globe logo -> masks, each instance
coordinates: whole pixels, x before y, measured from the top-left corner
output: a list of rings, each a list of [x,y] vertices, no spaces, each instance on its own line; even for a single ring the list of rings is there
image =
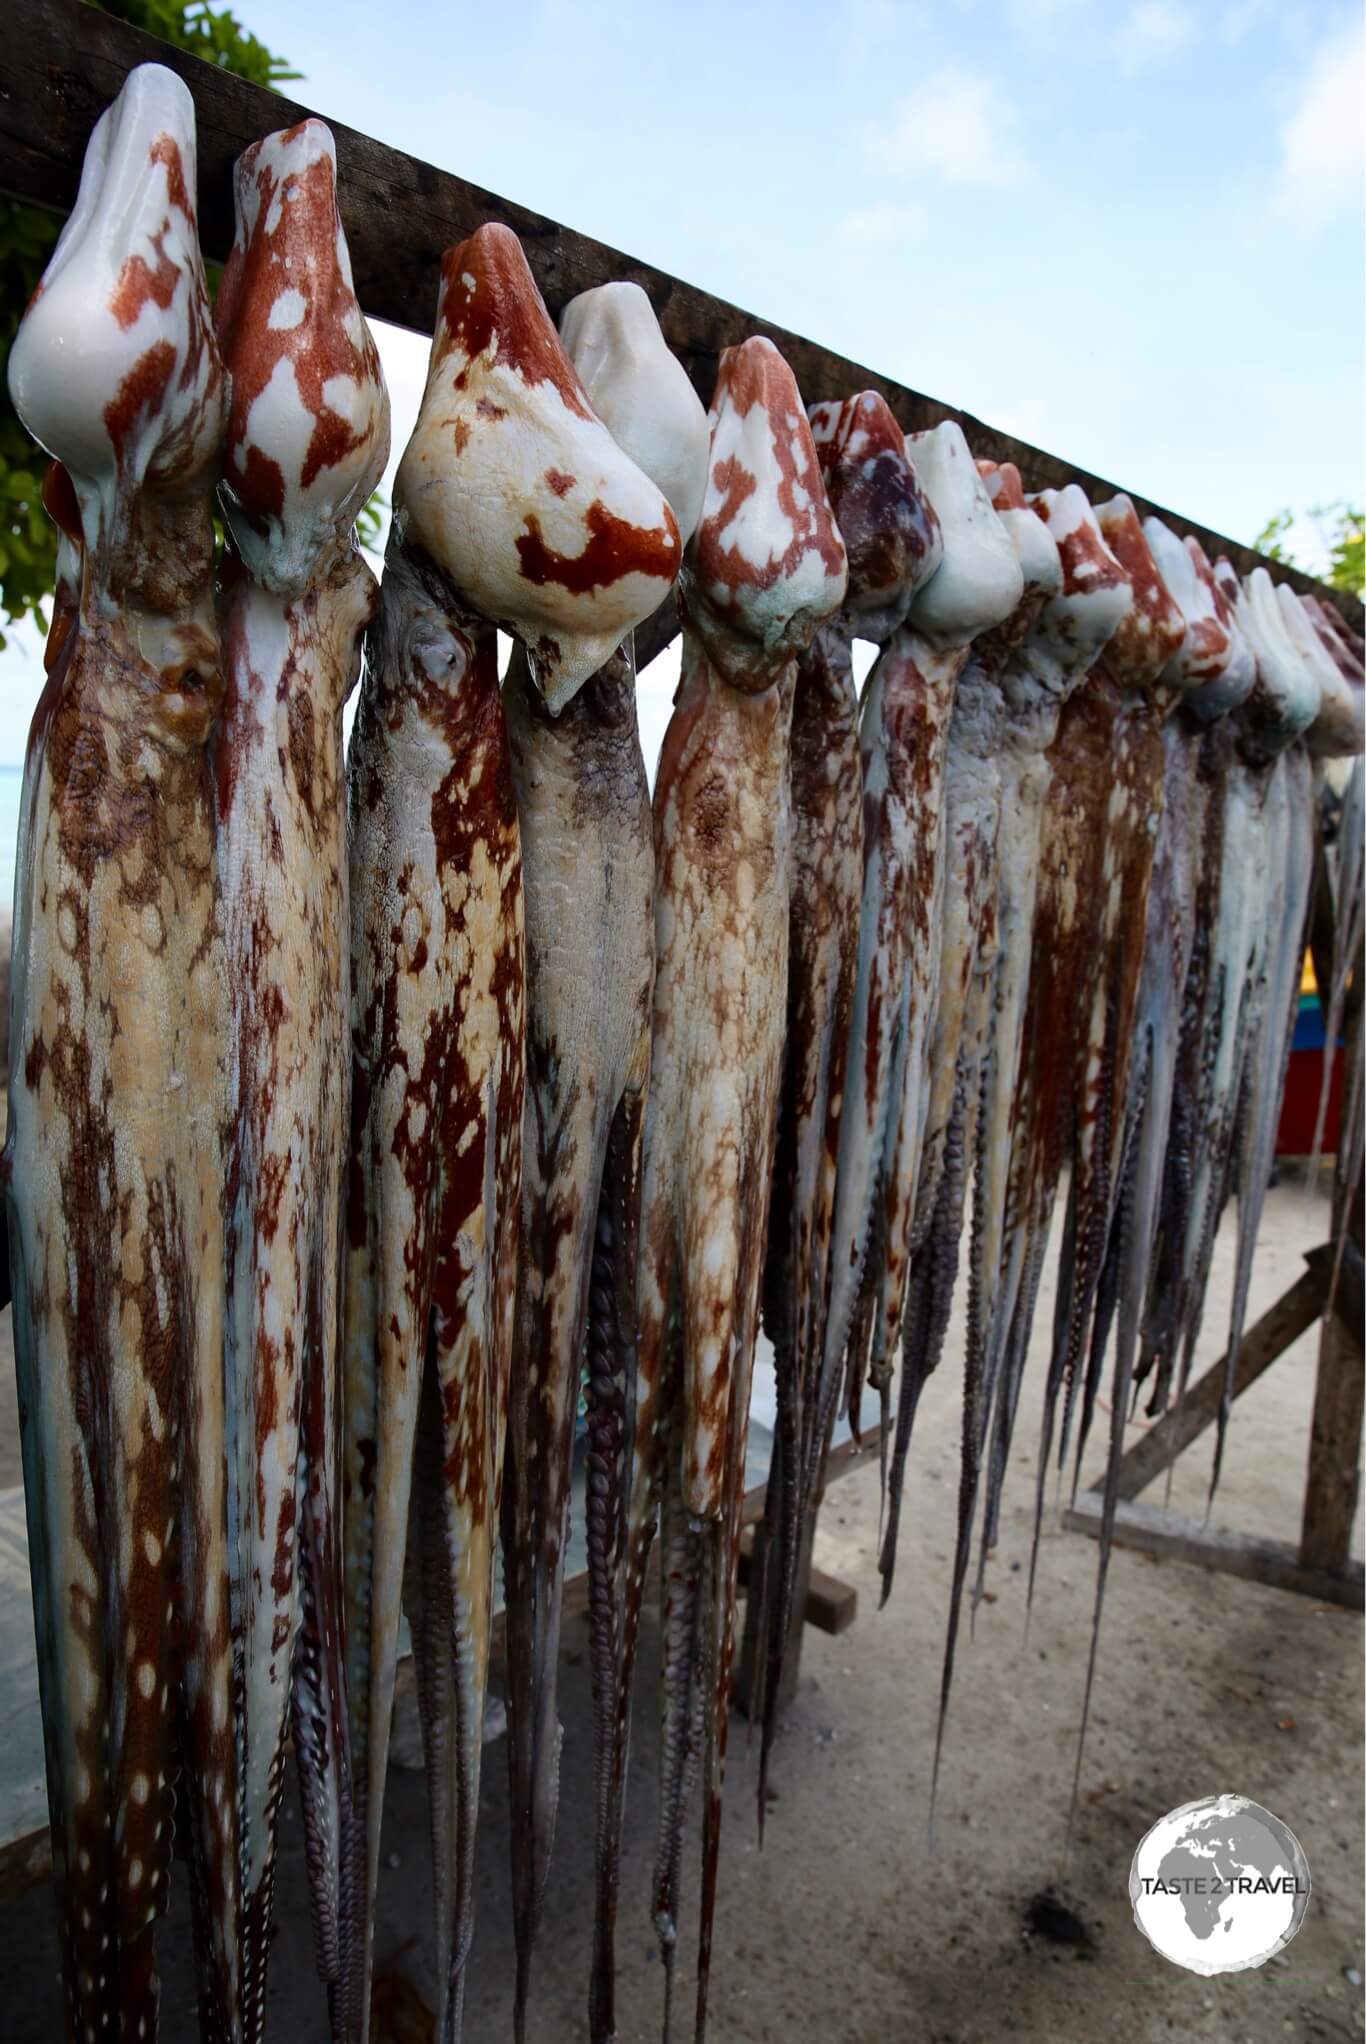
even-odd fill
[[[1133,1857],[1128,1885],[1136,1924],[1164,1958],[1199,1975],[1210,1976],[1259,1967],[1287,1945],[1302,1925],[1311,1889],[1307,1858],[1289,1827],[1258,1803],[1227,1793],[1192,1802],[1165,1816],[1144,1835]]]

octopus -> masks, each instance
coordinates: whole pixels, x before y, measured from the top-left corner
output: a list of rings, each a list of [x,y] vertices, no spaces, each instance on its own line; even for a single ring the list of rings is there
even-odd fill
[[[969,1310],[969,1348],[982,1344],[982,1369],[994,1396],[982,1553],[994,1542],[1001,1486],[1012,1440],[1028,1338],[1065,1145],[1083,1015],[1089,1020],[1097,978],[1101,840],[1094,818],[1103,808],[1111,770],[1106,746],[1113,721],[1113,685],[1095,671],[1099,658],[1132,607],[1130,578],[1107,545],[1084,491],[1071,485],[1030,500],[1057,544],[1064,579],[1061,594],[1046,601],[1034,629],[1007,670],[1008,744],[1014,753],[1018,803],[1002,805],[1012,824],[999,849],[1001,959],[997,977],[990,1055],[996,1073],[979,1138],[981,1193]]]
[[[719,1855],[749,1403],[783,1049],[791,874],[790,735],[797,658],[845,598],[847,558],[825,497],[815,447],[790,369],[765,338],[723,352],[710,414],[710,464],[702,515],[686,554],[680,595],[686,623],[680,685],[660,760],[654,796],[656,961],[650,1080],[643,1149],[638,1295],[635,1463],[628,1521],[616,1765],[624,1767],[634,1660],[647,1561],[660,1526],[664,1649],[658,1843],[651,1894],[666,1973],[666,2031],[672,2015],[685,1806],[699,1761],[704,1775],[703,1854],[695,2032],[705,2034]]]
[[[379,612],[366,637],[366,668],[348,762],[351,891],[352,1103],[344,1275],[344,1560],[346,1664],[358,1863],[351,1878],[358,1919],[349,1991],[351,2023],[366,2036],[384,1782],[402,1600],[412,1636],[430,1798],[441,2044],[459,2038],[474,1905],[474,1853],[494,1560],[515,1327],[523,1141],[525,964],[521,840],[508,734],[498,683],[496,626],[515,634],[549,710],[561,711],[672,586],[681,548],[670,506],[599,421],[547,315],[516,237],[494,223],[445,253],[429,374],[417,423],[399,467]]]
[[[654,865],[649,794],[637,728],[630,638],[555,717],[541,700],[519,649],[502,692],[521,835],[526,941],[526,1072],[520,1253],[502,1513],[514,1918],[518,1961],[514,2025],[524,2035],[531,1952],[551,1861],[557,1808],[560,1736],[555,1701],[574,1426],[587,1328],[589,1431],[586,1504],[595,1727],[597,1914],[594,2016],[610,2032],[620,1815],[611,1770],[626,1481],[641,1140],[648,1073],[652,990]],[[561,318],[562,335],[592,404],[619,444],[663,490],[685,542],[700,515],[709,451],[705,410],[664,341],[644,291],[626,283],[605,285],[572,301]]]
[[[1201,1324],[1215,1232],[1242,1162],[1246,1190],[1257,1125],[1275,1121],[1288,1045],[1290,989],[1284,986],[1288,951],[1300,956],[1312,861],[1307,755],[1296,744],[1317,713],[1322,682],[1290,636],[1275,587],[1265,569],[1255,569],[1242,584],[1222,559],[1213,572],[1255,661],[1255,679],[1243,702],[1230,714],[1219,798],[1209,809],[1207,837],[1211,895],[1200,911],[1182,1029],[1189,1046],[1180,1059],[1173,1122],[1180,1197],[1162,1223],[1166,1236],[1150,1281],[1144,1340],[1153,1344],[1159,1386],[1169,1386],[1174,1370],[1182,1396]],[[1218,1421],[1212,1489],[1220,1468],[1231,1396],[1229,1375]]]
[[[1142,528],[1153,560],[1182,619],[1182,637],[1160,678],[1160,688],[1174,692],[1173,709],[1162,725],[1163,761],[1162,794],[1147,895],[1146,926],[1132,1020],[1133,1042],[1123,1133],[1116,1146],[1120,1174],[1097,1304],[1089,1365],[1098,1380],[1113,1321],[1117,1318],[1107,1467],[1104,1484],[1092,1629],[1073,1788],[1074,1813],[1089,1717],[1141,1313],[1156,1233],[1163,1165],[1169,1144],[1183,992],[1192,953],[1208,782],[1200,769],[1210,727],[1241,700],[1252,681],[1252,662],[1231,619],[1222,615],[1209,565],[1197,541],[1179,541],[1161,521],[1149,518]]]
[[[1134,1391],[1152,1378],[1148,1415],[1155,1416],[1167,1407],[1178,1357],[1180,1321],[1186,1306],[1181,1264],[1192,1227],[1193,1164],[1205,1049],[1203,1020],[1210,981],[1212,932],[1219,891],[1218,866],[1230,772],[1236,744],[1236,716],[1257,680],[1257,661],[1238,621],[1236,576],[1220,579],[1200,548],[1186,542],[1195,571],[1213,600],[1215,618],[1229,639],[1230,657],[1222,680],[1190,697],[1185,708],[1200,721],[1193,740],[1193,765],[1180,757],[1180,741],[1188,735],[1183,714],[1170,727],[1178,758],[1170,775],[1154,880],[1160,894],[1167,891],[1169,862],[1175,914],[1172,959],[1175,1000],[1153,1032],[1137,1172],[1155,1167],[1160,1174],[1155,1210],[1148,1220],[1142,1177],[1134,1178],[1129,1235],[1119,1282],[1124,1289],[1118,1341],[1121,1357],[1133,1315],[1138,1315]],[[1145,957],[1145,976],[1161,971],[1163,952],[1152,949],[1151,934]],[[1166,1106],[1166,1136],[1154,1122]],[[1180,835],[1185,820],[1192,835],[1184,847]]]
[[[864,854],[858,711],[852,652],[854,636],[882,644],[903,624],[913,596],[940,545],[938,521],[915,480],[900,429],[881,397],[869,391],[849,399],[812,405],[808,416],[827,495],[846,550],[849,581],[838,616],[819,628],[796,668],[790,770],[792,837],[786,1036],[762,1309],[775,1356],[778,1422],[766,1509],[764,1605],[767,1619],[762,1692],[755,1709],[763,1721],[757,1803],[761,1832],[783,1664],[792,1630],[795,1583],[812,1538],[835,1405],[836,1378],[823,1404],[821,1378],[830,1290],[830,1256],[839,1135],[857,962]]]
[[[1350,770],[1341,797],[1333,846],[1325,861],[1333,931],[1333,969],[1329,988],[1319,990],[1324,1005],[1326,1044],[1338,1044],[1347,1008],[1349,978],[1358,970],[1363,926],[1363,771],[1359,756]],[[1331,655],[1343,686],[1341,692],[1325,693],[1323,708],[1333,706],[1341,754],[1361,754],[1361,720],[1366,697],[1365,647],[1331,606],[1309,596],[1303,600],[1321,641]],[[1360,1078],[1359,1043],[1354,1039],[1348,1061],[1349,1075],[1341,1116],[1336,1177],[1341,1187],[1356,1183],[1361,1142],[1359,1086]],[[1333,1058],[1325,1057],[1312,1149],[1316,1161],[1322,1148],[1333,1068]],[[1317,750],[1311,733],[1311,750]]]
[[[1078,1393],[1077,1469],[1093,1416],[1104,1340],[1090,1340],[1115,1209],[1114,1189],[1124,1155],[1130,1070],[1153,859],[1163,802],[1164,725],[1176,693],[1162,678],[1184,642],[1187,622],[1163,580],[1131,501],[1121,495],[1097,508],[1097,521],[1107,545],[1130,581],[1133,603],[1098,661],[1092,701],[1113,713],[1107,743],[1112,765],[1102,807],[1089,818],[1101,841],[1097,976],[1090,1015],[1081,1017],[1065,1234],[1075,1251],[1061,1266],[1049,1382],[1064,1386],[1058,1462],[1065,1457]],[[1101,1300],[1101,1320],[1108,1319],[1108,1301]]]
[[[291,1705],[319,1954],[339,2035],[344,1994],[342,1864],[349,1851],[350,1791],[340,1607],[339,1374],[342,1182],[349,1129],[350,938],[341,711],[359,676],[362,632],[375,607],[378,585],[353,541],[353,520],[380,478],[389,452],[388,403],[377,352],[357,304],[336,198],[335,146],[324,124],[308,120],[251,146],[236,165],[236,237],[217,298],[216,326],[231,389],[222,491],[230,541],[219,592],[226,697],[213,745],[225,959],[235,994],[228,1019],[229,1110],[226,1355],[231,1600],[238,1769],[243,2038],[258,2039],[263,2029],[278,1807]]]
[[[864,861],[858,959],[839,1143],[823,1374],[827,1396],[846,1365],[850,1416],[856,1425],[864,1373],[879,1391],[884,1470],[896,1345],[900,1338],[929,1100],[928,1065],[939,977],[944,879],[944,769],[954,694],[974,637],[1003,623],[1023,597],[1023,578],[1015,552],[955,423],[909,438],[906,449],[941,530],[941,553],[911,603],[908,620],[887,642],[868,678],[862,712]],[[894,1550],[898,1469],[904,1457],[914,1399],[909,1366],[903,1380],[885,1532]]]
[[[956,690],[944,769],[945,875],[937,1007],[928,1060],[929,1090],[920,1170],[921,1246],[912,1265],[910,1295],[922,1313],[930,1283],[943,1303],[953,1295],[969,1177],[978,1174],[978,1140],[988,1082],[994,987],[999,958],[997,857],[1007,776],[1004,743],[1007,707],[1002,681],[1005,665],[1030,633],[1045,601],[1061,593],[1062,575],[1056,543],[1012,480],[1014,490],[993,499],[1019,563],[1024,591],[1012,615],[974,642]],[[979,1346],[969,1342],[965,1371],[959,1518],[935,1768],[936,1779],[953,1664],[962,1587],[966,1574],[982,1453],[987,1389]],[[949,1319],[942,1305],[916,1326],[918,1383],[938,1367]],[[890,1588],[897,1536],[893,1527],[880,1559]],[[909,1436],[899,1437],[896,1491],[900,1497]],[[996,471],[979,463],[989,495]]]
[[[197,240],[194,104],[176,75],[150,64],[133,70],[89,138],[78,198],[9,354],[9,384],[18,417],[56,460],[45,496],[64,533],[47,680],[29,733],[18,853],[6,1181],[20,1421],[67,2036],[154,2038],[160,2005],[154,1934],[168,1902],[174,1820],[189,1849],[201,2035],[214,2043],[241,2035],[237,1771],[233,1729],[223,1390],[226,1019],[210,743],[223,692],[213,600],[212,499],[228,399]]]
[[[1217,1482],[1250,1286],[1252,1265],[1274,1154],[1274,1146],[1298,1000],[1307,921],[1315,867],[1319,807],[1315,763],[1359,754],[1363,748],[1362,693],[1345,675],[1297,593],[1283,582],[1274,591],[1290,646],[1299,657],[1315,710],[1301,737],[1284,748],[1273,767],[1267,805],[1269,886],[1265,960],[1265,989],[1254,1012],[1240,1102],[1237,1138],[1238,1237],[1219,1439],[1212,1482]]]

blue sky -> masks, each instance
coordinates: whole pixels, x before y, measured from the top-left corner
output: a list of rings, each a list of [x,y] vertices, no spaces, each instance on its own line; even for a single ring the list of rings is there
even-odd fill
[[[833,0],[762,6],[699,0],[687,10],[615,0],[526,0],[519,8],[439,9],[405,0],[236,0],[237,14],[306,75],[291,91],[308,105],[560,219],[1238,538],[1251,539],[1271,511],[1363,495],[1363,42],[1360,5],[1248,0]],[[40,671],[34,654],[0,655],[0,760],[18,760]],[[381,333],[400,448],[418,403],[425,351],[418,340]]]

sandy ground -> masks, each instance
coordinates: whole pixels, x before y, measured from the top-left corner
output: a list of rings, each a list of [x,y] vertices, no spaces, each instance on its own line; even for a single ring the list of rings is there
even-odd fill
[[[1115,1553],[1075,1844],[1066,1851],[1067,1815],[1093,1589],[1095,1546],[1048,1523],[1031,1631],[1023,1628],[1041,1353],[1034,1356],[988,1604],[960,1655],[933,1852],[927,1840],[927,1795],[956,1494],[959,1351],[952,1348],[923,1402],[895,1598],[876,1611],[877,1469],[868,1467],[831,1490],[817,1560],[859,1587],[859,1620],[843,1637],[807,1636],[799,1688],[779,1742],[765,1850],[756,1848],[752,1763],[735,1720],[713,1972],[711,2042],[990,2044],[1011,2037],[1084,2044],[1208,2038],[1258,2044],[1362,2035],[1363,1920],[1361,1620],[1355,1615],[1176,1563]],[[1264,1802],[1299,1834],[1315,1884],[1302,1934],[1261,1971],[1205,1981],[1163,1962],[1135,1929],[1127,1898],[1129,1860],[1142,1833],[1163,1813],[1197,1797],[1230,1789]],[[589,1691],[584,1623],[568,1626],[560,1689],[565,1738],[558,1850],[537,1959],[531,2037],[536,2043],[583,2038],[591,1896]],[[1294,1539],[1298,1527],[1315,1357],[1308,1336],[1239,1405],[1217,1515],[1223,1522]],[[619,1941],[621,2044],[659,2035],[662,1977],[646,1907],[652,1843],[656,1635],[652,1627],[643,1653]],[[480,1833],[481,1890],[464,2034],[473,2043],[510,2037],[512,1973],[504,1748],[487,1748]],[[419,1773],[391,1776],[377,1945],[378,1960],[431,1994],[425,1798]],[[0,1913],[0,2035],[10,2044],[50,2044],[61,2032],[51,1896],[38,1889]],[[326,2034],[311,1960],[299,1821],[287,1795],[268,2034],[306,2044]],[[1300,1272],[1300,1252],[1324,1236],[1327,1209],[1290,1182],[1270,1195],[1251,1314],[1256,1317]],[[164,2038],[171,2044],[197,2036],[183,1880],[164,1943]],[[1049,1890],[1073,1908],[1086,1942],[1061,1944],[1030,1928],[1033,1899]],[[1208,1442],[1200,1442],[1179,1469],[1173,1503],[1200,1516],[1208,1475]],[[1232,1259],[1226,1228],[1212,1289],[1204,1361],[1217,1356]],[[688,2007],[698,1860],[689,1842],[683,1972]]]

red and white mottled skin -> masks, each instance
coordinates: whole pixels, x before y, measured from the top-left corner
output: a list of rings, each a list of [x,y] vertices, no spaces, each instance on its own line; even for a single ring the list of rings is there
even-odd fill
[[[688,550],[681,594],[687,620],[682,677],[655,784],[656,976],[641,1220],[635,1474],[630,1519],[618,1734],[623,1767],[632,1669],[644,1573],[663,1503],[666,1600],[661,1807],[654,1904],[672,1994],[683,1815],[695,1716],[705,1732],[705,1812],[696,2034],[704,2033],[718,1857],[748,1410],[785,1019],[791,845],[789,747],[795,658],[844,598],[847,565],[794,379],[772,343],[757,337],[722,354],[711,412],[711,462],[701,522]]]
[[[881,1400],[884,1447],[896,1347],[900,1338],[928,1100],[928,1061],[938,982],[944,872],[943,769],[955,688],[974,638],[1008,618],[1024,594],[1020,566],[956,423],[908,439],[907,452],[942,529],[942,555],[913,599],[908,622],[887,642],[866,684],[861,722],[864,817],[864,870],[859,949],[846,1088],[842,1111],[831,1259],[831,1295],[823,1364],[826,1396],[849,1351],[851,1413],[856,1424],[865,1359]]]
[[[134,70],[90,137],[79,197],[9,356],[10,390],[20,417],[64,467],[48,493],[67,535],[66,573],[80,560],[79,599],[58,602],[50,674],[30,732],[17,869],[7,1179],[17,1367],[54,1862],[70,2038],[154,2038],[159,2004],[153,1930],[166,1905],[172,1846],[173,1753],[182,1760],[199,1966],[201,2035],[216,2042],[238,2036],[236,1774],[231,1712],[222,1389],[225,970],[219,919],[208,742],[221,694],[212,595],[212,496],[226,397],[196,237],[194,106],[182,82],[158,66]]]
[[[531,1954],[555,1840],[560,1745],[556,1685],[574,1425],[587,1325],[590,1411],[586,1495],[595,1728],[597,1918],[592,2020],[610,2033],[620,1808],[612,1786],[621,1571],[630,1446],[627,1430],[643,1119],[650,1050],[654,874],[649,792],[636,722],[634,658],[629,640],[556,717],[539,698],[524,653],[515,651],[503,695],[521,832],[527,956],[527,1062],[517,1314],[504,1479],[502,1526],[514,1922],[518,1956],[514,2027],[524,2034]],[[699,518],[708,469],[707,413],[667,347],[645,293],[633,284],[607,284],[569,303],[561,330],[594,407],[619,444],[665,492],[685,540]]]
[[[352,1147],[347,1213],[344,1469],[348,1685],[360,1850],[353,2021],[367,2024],[375,1891],[402,1588],[412,1633],[431,1798],[442,2044],[458,2038],[474,1902],[474,1845],[496,1535],[514,1326],[522,1157],[524,952],[520,833],[496,663],[496,621],[526,643],[534,677],[562,704],[669,587],[678,561],[678,529],[666,502],[593,414],[512,234],[494,224],[446,253],[427,390],[394,486],[395,517],[348,763],[351,846],[353,1021]]]
[[[409,541],[438,560],[472,612],[523,640],[536,685],[553,714],[613,655],[624,637],[668,596],[682,560],[678,524],[663,494],[599,420],[543,306],[519,243],[508,228],[489,223],[461,246],[478,252],[474,268],[456,266],[457,249],[443,257],[441,302],[423,406],[402,463]]]
[[[811,406],[809,417],[822,475],[849,562],[849,586],[840,613],[820,628],[797,664],[791,747],[792,859],[786,1043],[764,1288],[764,1317],[774,1349],[779,1413],[765,1550],[773,1590],[768,1593],[768,1664],[763,1691],[763,1739],[758,1796],[760,1820],[800,1552],[811,1537],[834,1406],[833,1394],[822,1410],[821,1371],[830,1288],[830,1253],[840,1126],[857,962],[864,856],[858,698],[852,663],[853,637],[884,643],[903,623],[915,591],[940,558],[939,522],[915,479],[900,428],[881,396],[867,392]]]
[[[388,451],[388,403],[377,353],[357,304],[336,199],[334,142],[323,123],[309,120],[252,146],[236,165],[236,237],[216,302],[216,328],[231,383],[223,497],[232,541],[219,592],[226,696],[215,743],[219,862],[230,982],[227,1381],[236,1722],[240,1772],[243,2037],[263,2031],[277,1817],[290,1689],[319,1954],[340,2029],[343,1964],[340,1890],[350,1806],[340,1609],[339,1384],[341,1209],[349,1124],[350,948],[341,711],[359,675],[362,632],[375,607],[378,585],[353,541],[353,519],[382,474]]]

